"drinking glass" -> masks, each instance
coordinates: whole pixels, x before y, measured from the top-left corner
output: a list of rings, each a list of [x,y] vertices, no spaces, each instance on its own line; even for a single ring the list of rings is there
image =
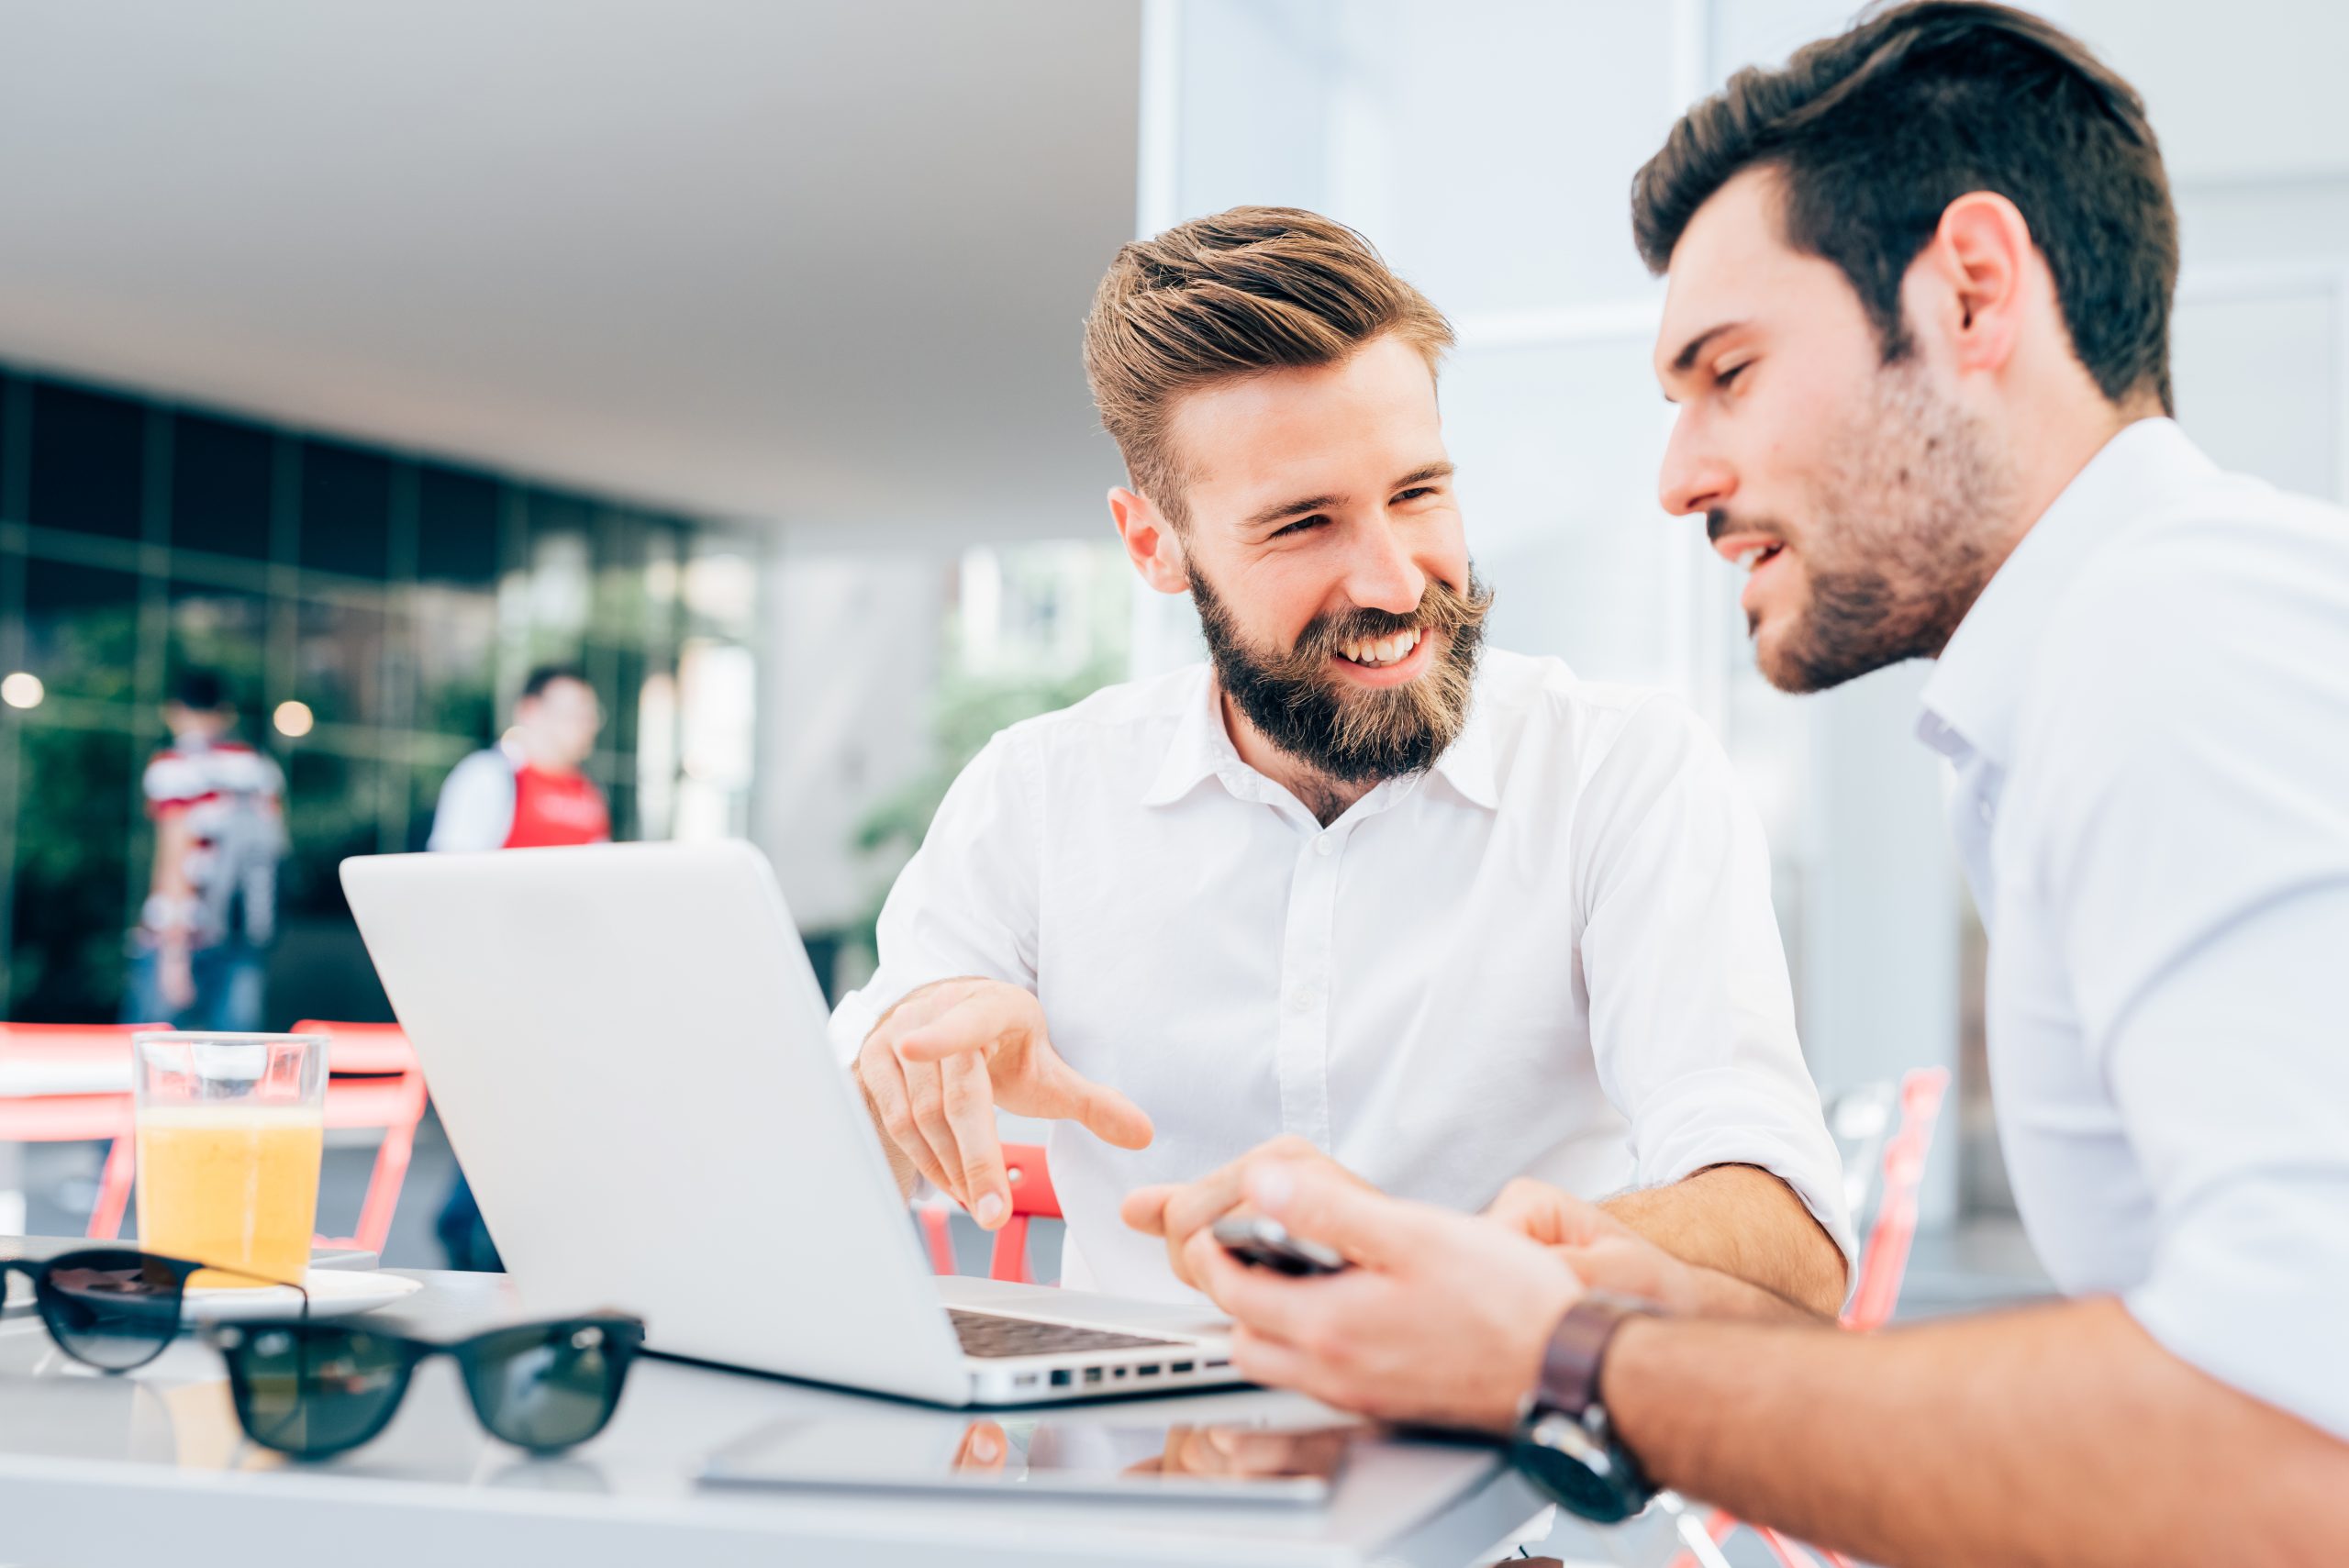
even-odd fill
[[[240,1271],[235,1275],[207,1272],[190,1282],[199,1287],[259,1288],[268,1280],[299,1283],[306,1274],[312,1247],[322,1147],[328,1042],[323,1036],[155,1032],[134,1036],[138,1219],[141,1249]]]

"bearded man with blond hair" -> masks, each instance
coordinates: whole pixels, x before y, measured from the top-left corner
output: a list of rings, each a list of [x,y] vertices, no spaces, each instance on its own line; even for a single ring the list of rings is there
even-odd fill
[[[1842,1299],[1852,1243],[1834,1151],[1800,1054],[1760,831],[1716,744],[1681,702],[1481,646],[1491,592],[1474,575],[1436,395],[1450,326],[1352,229],[1297,209],[1243,208],[1188,222],[1118,254],[1085,323],[1085,361],[1098,408],[1129,471],[1108,505],[1133,566],[1152,589],[1194,599],[1211,660],[1006,729],[961,775],[881,917],[879,973],[838,1009],[833,1028],[907,1189],[924,1177],[993,1228],[1009,1212],[995,1108],[1052,1118],[1051,1173],[1069,1222],[1063,1284],[1178,1300],[1193,1281],[1183,1243],[1238,1200],[1229,1183],[1173,1189],[1267,1142],[1319,1151],[1383,1189],[1472,1208],[1530,1172],[1586,1195],[1688,1264],[1825,1314]]]

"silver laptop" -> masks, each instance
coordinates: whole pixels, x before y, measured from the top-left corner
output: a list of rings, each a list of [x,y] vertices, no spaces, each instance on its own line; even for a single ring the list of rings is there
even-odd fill
[[[944,1405],[1012,1405],[1234,1384],[1223,1323],[1201,1308],[930,1273],[874,1131],[827,1039],[827,1008],[767,863],[751,846],[735,842],[356,857],[340,867],[349,903],[515,1285],[534,1313],[614,1307],[643,1316],[652,1350]]]

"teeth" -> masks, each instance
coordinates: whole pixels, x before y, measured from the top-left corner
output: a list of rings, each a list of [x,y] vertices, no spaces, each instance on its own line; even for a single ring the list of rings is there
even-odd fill
[[[1779,548],[1774,541],[1753,545],[1739,552],[1735,559],[1735,563],[1739,570],[1750,573],[1760,559]]]
[[[1393,663],[1408,655],[1421,639],[1421,632],[1415,628],[1386,638],[1360,640],[1341,646],[1339,652],[1350,661],[1369,667],[1378,667]]]

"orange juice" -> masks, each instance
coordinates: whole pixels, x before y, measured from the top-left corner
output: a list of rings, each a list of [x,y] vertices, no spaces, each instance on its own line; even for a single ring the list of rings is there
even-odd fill
[[[185,1105],[147,1107],[137,1116],[139,1245],[150,1251],[247,1270],[269,1280],[300,1281],[307,1267],[312,1246],[323,1139],[322,1117],[309,1108]],[[190,1282],[197,1285],[257,1288],[261,1282],[207,1273]]]

